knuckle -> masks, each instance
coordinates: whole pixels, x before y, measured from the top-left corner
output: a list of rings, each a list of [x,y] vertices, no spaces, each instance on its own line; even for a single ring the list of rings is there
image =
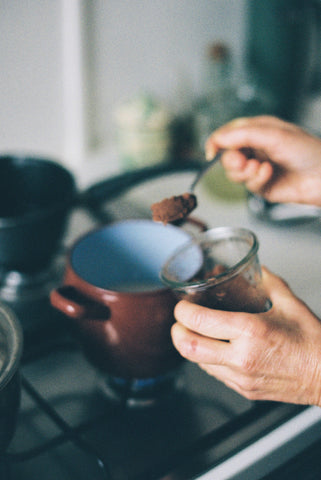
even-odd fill
[[[203,315],[201,310],[196,310],[192,318],[191,319],[190,327],[193,331],[198,332],[202,330],[202,327],[204,323],[204,315]]]
[[[257,387],[256,380],[252,377],[245,376],[240,380],[239,384],[241,389],[244,393],[252,395],[256,390],[256,385]]]
[[[243,392],[241,392],[243,396],[244,397],[249,400],[259,400],[260,398],[258,394],[254,391],[248,390],[241,391]]]
[[[262,319],[259,315],[255,315],[247,320],[246,332],[248,341],[252,344],[257,343],[260,339],[264,338],[268,335],[270,331],[270,327],[266,321]]]
[[[246,347],[239,352],[239,354],[236,359],[236,366],[242,373],[250,375],[256,371],[257,361],[257,357],[254,351]]]

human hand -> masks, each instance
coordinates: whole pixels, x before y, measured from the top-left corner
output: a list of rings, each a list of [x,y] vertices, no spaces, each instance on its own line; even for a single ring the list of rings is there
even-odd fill
[[[321,139],[306,132],[302,129],[292,124],[271,116],[260,116],[249,118],[240,118],[232,121],[215,131],[207,140],[205,148],[207,158],[211,159],[220,148],[228,149],[222,156],[221,162],[225,169],[228,177],[233,181],[244,184],[248,190],[261,195],[271,202],[294,202],[321,206]]]
[[[193,362],[198,363],[201,368],[247,398],[253,400],[271,400],[291,403],[321,405],[321,322],[302,301],[297,298],[282,279],[263,268],[263,278],[264,286],[273,304],[269,311],[257,314],[213,310],[183,300],[177,304],[174,312],[177,321],[172,328],[173,343],[182,356]]]

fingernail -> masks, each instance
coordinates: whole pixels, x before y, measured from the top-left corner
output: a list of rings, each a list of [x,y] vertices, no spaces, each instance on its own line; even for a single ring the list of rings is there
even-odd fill
[[[248,118],[246,117],[239,117],[230,121],[227,125],[233,127],[238,127],[248,123]]]
[[[205,157],[207,161],[209,161],[213,159],[216,153],[216,150],[213,144],[209,143],[210,144],[206,144],[205,149]]]

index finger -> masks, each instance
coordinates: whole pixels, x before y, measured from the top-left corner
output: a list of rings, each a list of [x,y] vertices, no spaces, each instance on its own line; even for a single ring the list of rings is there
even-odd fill
[[[249,321],[250,314],[239,312],[230,312],[208,308],[183,300],[181,300],[175,307],[174,313],[176,320],[187,328],[197,333],[210,338],[229,341],[239,338],[244,331]]]
[[[281,128],[285,124],[277,119],[266,117],[255,117],[251,118],[242,118],[231,121],[218,129],[207,139],[205,147],[206,154],[206,158],[209,159],[221,148],[236,150],[244,148],[251,148],[263,152],[270,157],[275,155],[279,148],[280,141],[282,142],[287,131],[283,128]]]

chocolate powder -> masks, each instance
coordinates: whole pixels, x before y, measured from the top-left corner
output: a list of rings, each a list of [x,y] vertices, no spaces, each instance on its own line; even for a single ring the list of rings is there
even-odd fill
[[[165,224],[169,223],[186,218],[190,213],[190,212],[196,208],[197,204],[197,200],[195,195],[190,193],[184,193],[184,194],[163,199],[163,200],[157,203],[152,204],[151,209],[153,213],[153,220]]]
[[[192,290],[188,293],[181,293],[180,298],[184,298],[192,302],[209,308],[218,309],[229,311],[240,311],[252,313],[257,313],[265,311],[268,304],[268,300],[261,284],[250,280],[246,270],[245,271],[217,285],[213,284],[213,287],[203,288]],[[227,271],[227,267],[221,264],[216,264],[213,269],[201,273],[192,279],[198,281],[207,280]]]

